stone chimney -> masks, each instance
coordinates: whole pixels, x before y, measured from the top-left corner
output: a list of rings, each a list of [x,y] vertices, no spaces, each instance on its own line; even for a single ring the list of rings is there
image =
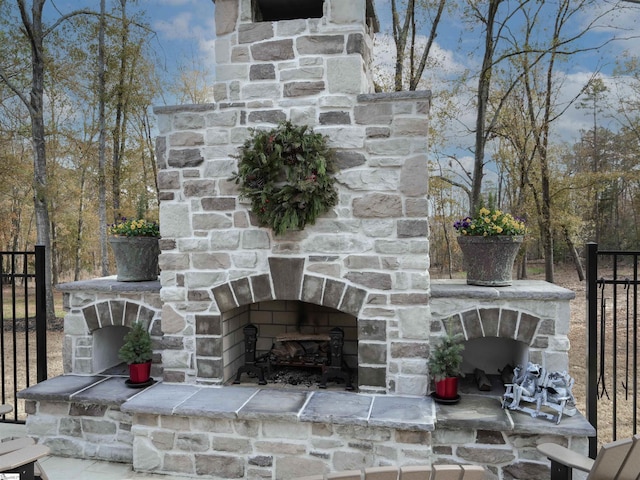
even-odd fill
[[[313,96],[353,95],[373,92],[373,84],[369,69],[373,40],[372,35],[377,23],[370,0],[216,0],[216,83],[214,89],[214,101],[219,102],[231,102],[246,101],[266,107],[281,104],[293,104],[297,99]],[[263,21],[263,11],[277,21]]]
[[[216,0],[216,82],[214,88],[215,104],[156,108],[160,129],[157,148],[160,196],[162,312],[164,381],[221,384],[229,382],[244,360],[243,328],[247,323],[257,324],[264,345],[278,327],[285,330],[298,301],[316,317],[327,318],[327,331],[336,325],[345,329],[345,348],[358,378],[359,391],[426,394],[428,379],[426,365],[429,332],[428,305],[427,139],[430,92],[373,93],[369,64],[376,22],[371,2],[363,0]],[[305,125],[326,136],[337,155],[338,205],[303,230],[275,236],[271,230],[257,225],[235,184],[228,180],[237,169],[235,156],[252,128],[271,129],[283,120]],[[308,6],[293,12],[304,18],[292,18],[283,6]],[[287,18],[274,17],[284,11]]]

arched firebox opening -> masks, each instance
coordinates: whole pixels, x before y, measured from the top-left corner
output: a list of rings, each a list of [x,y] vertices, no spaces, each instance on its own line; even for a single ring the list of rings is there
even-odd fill
[[[473,374],[475,369],[479,369],[483,371],[488,375],[500,375],[507,365],[514,367],[518,365],[526,365],[529,358],[528,345],[515,340],[495,337],[485,337],[472,339],[465,342],[465,349],[463,355],[462,371],[466,374]]]
[[[463,361],[461,369],[464,375],[462,392],[467,393],[486,393],[501,395],[505,392],[505,384],[512,382],[513,370],[517,365],[526,365],[529,360],[529,345],[513,339],[496,337],[483,337],[469,340],[464,343]]]
[[[124,326],[109,326],[97,329],[93,333],[93,355],[92,359],[93,363],[92,368],[92,372],[103,372],[112,370],[115,367],[119,367],[122,363],[118,355],[120,349],[124,343],[124,337],[131,328]]]
[[[456,313],[443,319],[442,331],[462,335],[464,343],[463,362],[461,369],[463,376],[463,393],[474,393],[480,391],[502,394],[504,390],[504,384],[512,381],[514,368],[519,365],[526,366],[528,362],[542,363],[544,347],[548,342],[546,331],[541,332],[541,318],[530,313],[509,308],[487,307],[489,308],[474,308]]]
[[[224,383],[233,383],[237,378],[243,382],[257,383],[259,379],[254,374],[256,370],[247,373],[246,362],[254,359],[266,376],[266,382],[286,385],[309,385],[322,375],[323,370],[330,362],[330,346],[332,330],[339,328],[342,332],[341,347],[342,363],[352,382],[356,383],[358,359],[358,337],[356,317],[333,308],[294,300],[274,300],[255,303],[231,310],[222,315],[222,348]]]

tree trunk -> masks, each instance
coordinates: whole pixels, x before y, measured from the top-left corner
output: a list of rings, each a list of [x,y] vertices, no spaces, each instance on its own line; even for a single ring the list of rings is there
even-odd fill
[[[118,83],[116,88],[115,123],[113,131],[112,174],[112,195],[114,222],[117,222],[122,215],[121,208],[121,174],[122,162],[126,138],[126,128],[128,108],[128,98],[126,81],[127,59],[127,52],[129,36],[129,30],[126,15],[126,0],[120,0],[121,8],[121,34],[120,38],[121,44],[119,72],[118,75]]]
[[[105,0],[101,0],[100,7],[100,18],[97,67],[98,69],[99,133],[98,156],[98,186],[100,237],[101,264],[102,276],[108,275],[107,234],[106,191],[106,130],[105,107],[106,100],[105,61],[105,35],[106,23]]]
[[[580,281],[584,281],[585,277],[584,269],[579,255],[577,250],[570,236],[568,229],[565,227],[563,230],[564,236],[575,266],[577,271],[578,275]]]
[[[47,179],[47,167],[45,141],[45,127],[43,113],[44,76],[44,60],[42,12],[46,0],[33,0],[30,18],[24,0],[17,0],[25,33],[30,41],[32,61],[32,72],[31,87],[28,105],[31,120],[32,140],[34,152],[34,206],[36,218],[37,243],[45,246],[46,312],[48,321],[56,318],[53,297],[52,270],[52,260]]]
[[[481,198],[482,182],[484,174],[484,157],[487,134],[486,129],[486,120],[493,65],[493,59],[495,47],[494,32],[494,27],[499,4],[504,0],[490,0],[485,23],[485,43],[483,61],[478,81],[477,104],[477,110],[475,140],[474,165],[473,171],[471,195],[470,215],[474,215],[479,207],[481,202]]]
[[[86,175],[86,168],[83,166],[82,168],[80,182],[79,203],[78,208],[77,229],[75,250],[74,269],[74,281],[80,280],[81,261],[82,249],[82,238],[84,223],[84,199]]]

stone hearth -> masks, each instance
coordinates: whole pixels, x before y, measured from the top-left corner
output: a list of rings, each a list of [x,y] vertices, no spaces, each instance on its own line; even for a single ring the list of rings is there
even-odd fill
[[[48,380],[21,393],[31,414],[27,426],[30,435],[36,435],[57,454],[132,463],[136,471],[186,475],[210,478],[257,478],[288,479],[337,470],[356,469],[371,466],[430,462],[480,464],[486,466],[492,478],[548,478],[548,462],[536,452],[535,445],[552,440],[580,451],[587,449],[586,436],[594,434],[593,429],[581,415],[563,419],[560,425],[500,408],[500,396],[464,394],[458,405],[437,405],[429,397],[359,394],[331,391],[277,390],[251,387],[218,387],[160,383],[140,391],[125,387],[124,377],[67,375]]]
[[[162,364],[166,354],[190,356],[171,347],[174,342],[161,332],[160,282],[141,284],[121,283],[113,277],[61,285],[69,311],[65,320],[65,365],[71,374],[52,379],[19,393],[27,401],[28,433],[51,447],[56,454],[132,463],[138,471],[205,475],[224,470],[223,478],[293,478],[302,467],[305,472],[322,472],[396,463],[447,462],[477,463],[488,466],[498,479],[529,478],[525,475],[547,475],[548,463],[535,452],[536,443],[553,440],[584,453],[592,428],[581,415],[563,418],[560,425],[500,408],[501,389],[482,394],[464,385],[459,405],[435,405],[428,395],[350,393],[333,384],[327,392],[315,388],[258,386],[245,379],[241,386],[216,386],[163,381]],[[528,281],[501,288],[473,287],[461,281],[433,281],[429,299],[430,315],[424,321],[430,337],[438,337],[446,325],[463,332],[467,340],[502,337],[526,346],[530,358],[554,369],[567,368],[569,303],[574,293],[546,282]],[[92,371],[91,351],[105,348],[93,334],[100,329],[129,324],[139,318],[150,319],[155,351],[154,373],[159,383],[143,391],[125,387],[125,377]],[[428,350],[417,349],[414,359],[417,370],[425,369]],[[412,348],[394,337],[379,343],[386,348]]]

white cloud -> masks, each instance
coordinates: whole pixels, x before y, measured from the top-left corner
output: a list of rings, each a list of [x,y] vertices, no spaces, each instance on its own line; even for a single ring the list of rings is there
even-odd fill
[[[153,23],[153,27],[157,32],[168,40],[181,39],[192,39],[197,37],[194,34],[192,25],[191,24],[193,16],[190,12],[183,12],[167,20],[158,20]]]
[[[457,61],[455,53],[451,50],[444,48],[436,42],[432,46],[430,57],[430,62],[423,74],[422,88],[432,88],[433,85],[459,75],[465,71],[465,66]],[[391,84],[394,76],[395,69],[396,53],[394,41],[391,35],[383,33],[378,33],[375,37],[373,67],[375,79],[385,85]],[[421,53],[426,44],[427,40],[426,36],[421,35],[417,37],[416,46],[416,52]],[[407,56],[406,63],[408,64],[409,60]]]

